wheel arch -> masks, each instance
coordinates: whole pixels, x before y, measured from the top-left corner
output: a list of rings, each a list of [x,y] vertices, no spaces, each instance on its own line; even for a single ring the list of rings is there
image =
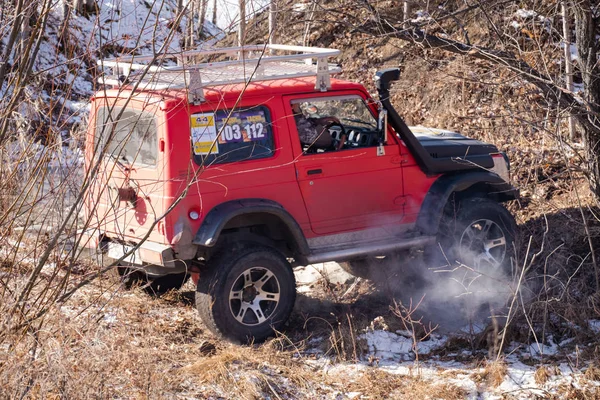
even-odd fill
[[[280,239],[286,242],[295,256],[301,258],[309,254],[309,247],[300,227],[288,211],[280,204],[271,200],[259,199],[241,199],[223,203],[211,209],[203,221],[194,238],[193,243],[200,246],[211,248],[217,244],[225,232],[245,227],[262,226],[265,231],[261,232],[267,239]]]
[[[504,202],[517,199],[519,195],[518,190],[495,173],[488,171],[474,171],[466,173],[443,175],[434,182],[430,188],[422,204],[416,224],[417,229],[423,233],[433,235],[437,234],[439,224],[449,201],[452,195],[455,195],[455,201],[460,201],[464,199],[478,196],[488,198],[498,202]]]

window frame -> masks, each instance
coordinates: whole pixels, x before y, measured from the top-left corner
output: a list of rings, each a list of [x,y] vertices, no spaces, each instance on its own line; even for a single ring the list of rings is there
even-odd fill
[[[97,108],[95,113],[94,128],[94,138],[93,142],[94,156],[98,157],[100,150],[100,141],[104,142],[102,147],[107,146],[101,134],[105,131],[100,125],[103,119],[100,114],[105,109],[109,115],[120,116],[118,119],[113,117],[112,121],[108,120],[107,122],[118,124],[124,112],[129,111],[136,113],[139,117],[145,114],[152,119],[154,127],[154,139],[153,147],[155,155],[153,164],[144,163],[136,157],[134,161],[130,162],[123,160],[121,156],[118,157],[117,161],[124,164],[129,167],[153,169],[157,169],[160,161],[159,140],[159,123],[157,113],[147,110],[124,106],[116,104],[110,105],[102,105]],[[115,160],[115,155],[111,152],[104,150],[103,157]],[[128,140],[132,139],[130,132]],[[138,151],[142,148],[139,146]]]
[[[260,105],[240,106],[231,109],[223,108],[213,111],[204,111],[198,110],[189,114],[190,119],[194,115],[212,113],[215,118],[215,129],[217,129],[217,141],[224,133],[224,129],[218,129],[216,120],[219,113],[224,113],[225,117],[220,119],[220,121],[226,121],[235,113],[252,111],[253,110],[259,110],[263,112],[266,121],[265,123],[270,134],[270,144],[269,153],[261,156],[253,156],[240,159],[217,161],[221,154],[217,153],[213,153],[205,155],[194,153],[194,143],[190,124],[190,143],[191,153],[193,161],[196,166],[206,168],[218,165],[224,165],[265,160],[276,156],[277,150],[274,127],[271,110],[265,104]],[[252,142],[234,142],[230,144],[245,143],[250,143]],[[209,158],[207,161],[205,158]]]
[[[368,101],[364,97],[357,93],[345,93],[347,94],[318,96],[294,97],[290,98],[288,106],[290,107],[292,119],[296,132],[294,140],[299,144],[302,156],[317,156],[323,154],[339,154],[339,153],[353,150],[369,148],[373,148],[377,146],[368,146],[362,147],[341,149],[339,152],[331,150],[313,153],[304,151],[299,137],[300,135],[293,111],[293,105],[295,104],[307,102],[324,102],[334,100],[339,100],[341,101],[350,99],[353,100],[360,100],[373,119],[376,128],[377,126],[377,115],[373,113]]]

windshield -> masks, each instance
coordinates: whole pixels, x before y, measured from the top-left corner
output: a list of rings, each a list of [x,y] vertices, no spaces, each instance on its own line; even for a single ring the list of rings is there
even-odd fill
[[[119,162],[144,166],[155,166],[157,161],[157,135],[156,124],[154,115],[148,112],[131,109],[101,107],[98,111],[96,121],[96,131],[95,136],[96,154],[108,154]]]

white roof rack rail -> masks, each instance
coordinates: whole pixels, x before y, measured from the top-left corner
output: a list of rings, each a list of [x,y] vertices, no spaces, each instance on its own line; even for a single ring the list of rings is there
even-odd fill
[[[188,89],[188,101],[195,104],[204,100],[203,88],[209,86],[312,76],[317,76],[315,89],[325,91],[330,88],[330,75],[341,72],[339,65],[328,63],[328,58],[339,55],[341,51],[333,49],[273,44],[260,44],[238,47],[204,49],[174,53],[163,53],[152,56],[136,56],[99,60],[97,64],[111,72],[97,81],[102,84],[116,86],[127,84],[139,89],[161,90],[159,89]],[[228,57],[227,61],[206,62],[196,63],[212,55]]]

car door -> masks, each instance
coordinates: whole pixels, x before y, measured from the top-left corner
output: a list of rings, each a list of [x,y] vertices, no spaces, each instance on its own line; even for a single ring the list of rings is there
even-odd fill
[[[284,106],[289,114],[288,123],[294,149],[297,180],[307,209],[312,230],[318,235],[331,234],[396,224],[402,220],[404,204],[400,150],[395,138],[389,135],[388,142],[381,148],[377,145],[376,134],[376,118],[360,93],[350,92],[333,95],[326,93],[318,98],[314,95],[296,96],[287,96],[284,100]],[[299,102],[307,103],[310,110],[338,118],[346,132],[346,146],[339,150],[323,150],[311,151],[301,144],[297,127],[297,119],[293,115],[293,105]],[[360,119],[369,119],[368,124],[356,122]]]
[[[145,236],[154,221],[163,211],[164,159],[158,143],[161,137],[162,114],[158,108],[159,101],[143,103],[135,100],[113,100],[114,103],[104,103],[97,100],[97,108],[92,123],[94,127],[93,143],[89,143],[88,166],[97,161],[97,157],[101,156],[101,161],[91,184],[91,190],[87,199],[91,217],[95,224],[112,237],[122,240],[138,240]],[[164,240],[154,229],[149,239],[156,241]],[[92,153],[96,154],[94,160],[91,159]]]

